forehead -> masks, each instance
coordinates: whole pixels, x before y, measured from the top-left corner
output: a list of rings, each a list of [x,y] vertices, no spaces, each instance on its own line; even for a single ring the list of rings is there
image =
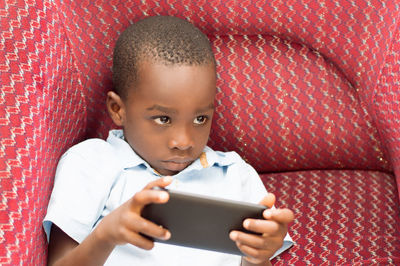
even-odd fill
[[[136,97],[151,98],[155,100],[159,99],[165,101],[169,99],[171,100],[175,98],[188,100],[196,97],[199,99],[207,99],[214,98],[216,90],[216,80],[215,65],[211,63],[210,64],[196,65],[184,65],[166,64],[158,62],[145,61],[141,63],[137,73],[137,79],[135,87],[132,91]]]

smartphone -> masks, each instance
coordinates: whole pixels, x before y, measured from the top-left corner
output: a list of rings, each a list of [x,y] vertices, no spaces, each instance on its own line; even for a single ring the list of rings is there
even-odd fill
[[[165,191],[169,193],[169,201],[164,204],[152,204],[146,205],[142,211],[142,216],[151,221],[168,229],[172,237],[168,240],[152,239],[158,242],[227,253],[239,255],[243,255],[234,242],[229,237],[229,233],[233,230],[237,230],[249,233],[257,234],[258,233],[248,231],[242,226],[243,222],[246,218],[264,219],[263,212],[267,207],[258,204],[254,204],[188,193],[175,191],[170,189],[164,189],[156,188]]]

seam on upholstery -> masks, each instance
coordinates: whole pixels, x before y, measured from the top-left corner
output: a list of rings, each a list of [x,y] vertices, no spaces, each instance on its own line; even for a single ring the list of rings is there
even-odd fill
[[[386,141],[384,141],[385,137],[379,129],[377,125],[379,124],[378,119],[378,113],[376,105],[374,103],[376,97],[377,91],[384,67],[385,68],[387,58],[392,51],[395,41],[400,41],[395,39],[397,34],[400,30],[399,28],[400,24],[400,4],[397,4],[397,16],[393,33],[390,41],[389,42],[389,46],[385,54],[381,69],[379,74],[371,96],[370,103],[367,102],[367,108],[369,107],[375,126],[378,132],[379,141],[382,145],[384,150],[384,154],[387,158],[390,163],[390,166],[393,172],[395,167],[390,157],[391,153]]]
[[[58,17],[60,22],[60,26],[62,27],[69,51],[72,57],[73,73],[74,75],[75,73],[78,79],[77,81],[80,85],[79,88],[79,92],[83,101],[83,105],[84,111],[83,119],[85,126],[80,134],[82,135],[80,136],[84,136],[86,135],[87,127],[87,112],[86,108],[87,104],[86,103],[87,101],[85,93],[83,91],[83,86],[81,78],[81,73],[79,73],[76,62],[77,62],[77,58],[72,47],[71,40],[65,25],[65,19],[62,15],[60,10],[60,6],[62,5],[61,0],[51,0],[54,9],[57,14]]]

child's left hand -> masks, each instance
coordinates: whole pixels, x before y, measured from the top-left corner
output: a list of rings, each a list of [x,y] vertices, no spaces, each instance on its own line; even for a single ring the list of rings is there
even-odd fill
[[[263,234],[261,235],[250,234],[239,231],[233,231],[230,233],[230,237],[242,252],[247,255],[244,259],[251,264],[260,264],[264,263],[268,265],[270,257],[282,246],[284,238],[287,232],[288,224],[293,221],[294,215],[292,211],[288,209],[266,209],[263,214],[265,220],[257,219],[246,219],[243,223],[244,228],[251,231]],[[259,203],[271,208],[275,202],[275,197],[271,192]]]

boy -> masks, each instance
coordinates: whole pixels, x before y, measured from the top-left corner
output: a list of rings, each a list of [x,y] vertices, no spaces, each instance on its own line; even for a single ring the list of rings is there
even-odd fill
[[[143,235],[166,240],[171,236],[167,230],[141,217],[141,210],[146,204],[153,203],[161,204],[168,201],[168,193],[150,189],[154,187],[166,187],[208,195],[263,204],[271,207],[274,200],[273,195],[267,193],[255,170],[248,165],[235,153],[215,152],[206,146],[210,131],[216,88],[215,60],[207,37],[188,22],[174,17],[150,17],[134,24],[121,35],[114,50],[113,79],[115,90],[107,94],[107,107],[113,122],[124,130],[112,130],[106,142],[99,139],[87,140],[69,149],[60,160],[57,170],[54,187],[44,225],[47,235],[51,231],[49,243],[49,265],[189,265],[268,265],[270,259],[282,245],[287,231],[287,224],[293,220],[293,213],[288,209],[268,210],[264,213],[265,220],[246,219],[243,224],[246,229],[263,234],[259,235],[233,231],[229,236],[246,256],[242,258],[232,255],[151,242]]]

